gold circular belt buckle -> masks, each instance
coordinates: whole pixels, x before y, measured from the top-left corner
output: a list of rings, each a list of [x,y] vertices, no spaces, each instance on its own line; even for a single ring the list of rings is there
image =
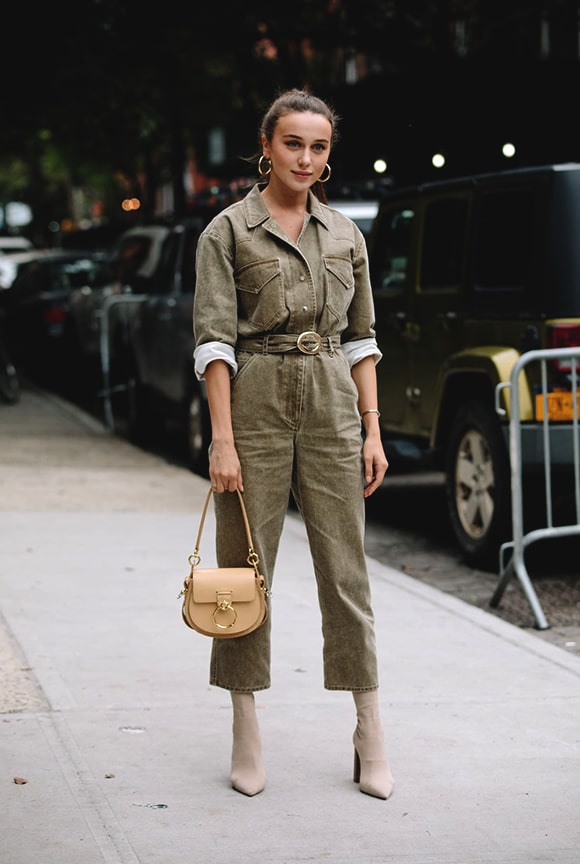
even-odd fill
[[[321,352],[322,346],[322,338],[316,331],[305,331],[297,337],[297,348],[303,353],[310,355],[315,355]]]

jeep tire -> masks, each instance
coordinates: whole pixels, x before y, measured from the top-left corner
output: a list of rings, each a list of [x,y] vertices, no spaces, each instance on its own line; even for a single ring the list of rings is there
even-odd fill
[[[445,481],[447,502],[451,526],[467,562],[481,569],[499,571],[499,547],[508,537],[511,524],[511,483],[508,453],[503,437],[500,424],[491,407],[475,400],[467,403],[459,409],[453,420],[445,456]]]

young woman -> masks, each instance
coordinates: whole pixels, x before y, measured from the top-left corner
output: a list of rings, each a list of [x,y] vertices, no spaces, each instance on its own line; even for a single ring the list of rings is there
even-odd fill
[[[364,793],[387,800],[394,786],[386,755],[379,709],[374,623],[364,546],[364,499],[380,487],[388,466],[380,438],[375,365],[381,357],[374,333],[374,314],[365,242],[356,224],[324,204],[323,184],[330,176],[329,154],[336,136],[337,117],[326,103],[305,91],[293,90],[278,96],[264,116],[260,132],[259,183],[240,201],[225,209],[209,224],[198,242],[194,318],[196,374],[206,382],[212,429],[209,475],[215,499],[218,566],[234,566],[245,560],[247,544],[238,501],[235,489],[243,491],[253,537],[265,578],[270,586],[291,490],[306,527],[318,587],[323,635],[324,688],[352,691],[358,720],[354,734],[354,778]],[[252,633],[241,638],[213,640],[209,683],[230,690],[233,708],[232,786],[250,797],[266,786],[253,693],[270,687],[270,620]]]

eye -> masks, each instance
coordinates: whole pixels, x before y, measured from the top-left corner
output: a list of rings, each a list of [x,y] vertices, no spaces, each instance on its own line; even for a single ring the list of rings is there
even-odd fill
[[[321,143],[316,143],[318,144],[313,145],[313,149],[320,153],[320,152],[324,152],[326,150],[326,146],[325,145]]]
[[[292,149],[296,149],[300,146],[298,141],[292,140],[291,140],[287,142],[287,146]]]

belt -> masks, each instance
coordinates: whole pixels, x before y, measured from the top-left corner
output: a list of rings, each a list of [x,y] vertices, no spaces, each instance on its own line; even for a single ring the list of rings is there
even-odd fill
[[[310,355],[316,355],[322,352],[334,353],[334,350],[340,346],[340,336],[322,336],[314,331],[305,331],[299,334],[273,334],[258,338],[240,338],[235,346],[239,350],[254,353],[280,353],[299,352]]]

